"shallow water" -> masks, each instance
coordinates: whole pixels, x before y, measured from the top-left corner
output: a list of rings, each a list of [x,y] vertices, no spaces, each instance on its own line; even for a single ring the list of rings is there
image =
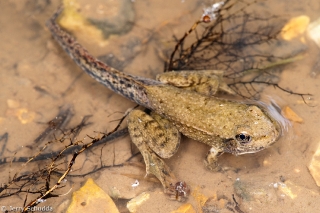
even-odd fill
[[[0,20],[0,65],[1,69],[0,76],[0,135],[4,136],[0,142],[3,149],[0,157],[17,156],[34,156],[46,141],[37,144],[33,142],[47,127],[47,123],[59,113],[59,107],[67,105],[72,106],[73,116],[68,126],[73,126],[79,123],[84,116],[92,115],[89,120],[92,124],[84,128],[77,139],[87,142],[91,140],[88,136],[101,136],[101,132],[111,131],[125,112],[135,104],[111,92],[82,72],[52,38],[44,23],[58,7],[59,1],[33,1],[11,0],[0,2],[1,9]],[[319,88],[318,77],[312,68],[318,58],[319,50],[311,41],[305,59],[284,67],[279,75],[281,87],[302,93],[313,93],[312,99],[308,102],[311,106],[306,105],[300,97],[286,93],[268,86],[262,93],[281,100],[281,105],[288,105],[303,119],[304,123],[294,123],[287,133],[271,147],[259,153],[239,156],[223,155],[219,160],[224,172],[210,172],[203,166],[203,160],[209,147],[184,137],[178,153],[166,161],[178,178],[187,182],[191,187],[193,192],[198,192],[208,197],[207,212],[218,210],[225,212],[238,211],[232,198],[233,193],[242,212],[314,212],[320,208],[319,199],[319,189],[309,171],[308,166],[320,142],[318,131],[320,113],[318,109],[319,99],[317,92]],[[135,24],[131,32],[122,36],[113,36],[105,44],[94,41],[84,35],[76,35],[81,43],[94,55],[99,56],[113,53],[122,63],[117,64],[127,72],[152,78],[158,73],[164,72],[161,50],[174,48],[173,35],[181,36],[198,19],[204,4],[203,2],[175,1],[163,3],[159,1],[137,1],[133,3],[135,15]],[[92,174],[81,177],[67,178],[66,187],[59,192],[65,196],[49,199],[40,205],[52,206],[55,212],[62,210],[69,204],[72,194],[66,192],[76,190],[91,176],[107,193],[112,187],[121,188],[122,196],[131,197],[143,191],[150,193],[150,199],[141,205],[138,212],[170,212],[178,208],[182,203],[168,200],[162,191],[161,185],[144,178],[145,173],[141,158],[137,155],[134,165],[100,170]],[[80,156],[73,168],[72,174],[84,174],[92,170],[94,166],[118,164],[131,156],[130,138],[126,137],[117,140],[112,144],[97,148]],[[304,1],[272,1],[257,5],[256,10],[263,10],[287,20],[298,15],[308,15],[312,21],[319,18],[320,7],[317,0]],[[21,169],[21,163],[1,165],[1,183],[7,183],[8,179]],[[0,206],[22,206],[25,194],[1,199]],[[49,162],[41,161],[22,168],[24,172],[32,172]],[[200,212],[195,194],[191,194],[188,201]],[[124,201],[120,199],[116,201],[121,212],[127,212]],[[61,149],[61,145],[57,143],[45,149],[48,152]],[[135,190],[130,186],[139,178],[140,184]]]

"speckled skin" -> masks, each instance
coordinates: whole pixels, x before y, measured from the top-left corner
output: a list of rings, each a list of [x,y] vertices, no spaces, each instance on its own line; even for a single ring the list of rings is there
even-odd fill
[[[82,69],[95,79],[110,89],[153,111],[150,115],[138,110],[131,111],[128,116],[128,125],[130,136],[141,152],[145,161],[147,174],[154,174],[160,181],[164,187],[166,193],[170,194],[173,199],[181,200],[188,195],[189,188],[184,182],[178,181],[170,169],[161,158],[171,157],[178,149],[180,141],[180,132],[188,137],[208,145],[212,147],[206,159],[207,167],[213,170],[217,167],[217,157],[222,153],[227,152],[238,155],[260,151],[276,141],[281,133],[281,129],[278,123],[261,106],[212,97],[218,90],[230,93],[234,92],[222,81],[223,72],[219,71],[169,72],[158,76],[156,80],[149,79],[126,74],[115,69],[96,59],[72,37],[58,26],[55,21],[62,10],[61,6],[47,23],[47,25],[53,36],[63,48]]]
[[[162,86],[147,86],[148,97],[152,105],[152,109],[159,114],[172,122],[178,129],[183,134],[193,139],[215,147],[224,152],[230,152],[234,154],[243,154],[258,151],[265,148],[276,140],[281,132],[277,122],[270,118],[259,106],[245,104],[239,102],[215,98],[203,95],[190,91],[182,90],[178,88],[164,86],[160,89],[158,88]],[[236,150],[230,150],[225,142],[229,140],[234,140],[236,135],[242,132],[246,132],[252,137],[251,142],[241,147],[241,143]]]

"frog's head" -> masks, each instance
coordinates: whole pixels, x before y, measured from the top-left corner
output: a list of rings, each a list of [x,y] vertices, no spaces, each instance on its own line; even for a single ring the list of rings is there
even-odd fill
[[[225,151],[236,155],[240,155],[250,153],[254,153],[264,149],[268,147],[276,141],[282,135],[283,129],[287,127],[288,121],[284,118],[281,115],[274,104],[268,105],[261,103],[257,105],[249,105],[241,119],[242,120],[241,124],[235,124],[234,129],[234,137],[226,140],[224,146]]]

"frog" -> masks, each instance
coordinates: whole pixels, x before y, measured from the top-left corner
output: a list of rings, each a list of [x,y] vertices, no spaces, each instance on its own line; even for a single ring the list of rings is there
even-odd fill
[[[172,157],[178,150],[182,135],[207,145],[211,147],[204,161],[209,170],[218,170],[218,157],[224,153],[239,155],[258,152],[265,149],[278,140],[282,133],[281,125],[275,116],[264,105],[257,102],[249,102],[225,98],[216,97],[217,93],[226,93],[235,96],[235,92],[223,81],[224,70],[170,71],[157,75],[156,79],[151,79],[122,72],[99,60],[91,54],[73,37],[55,22],[63,9],[62,5],[47,22],[47,26],[54,38],[76,63],[79,67],[96,80],[111,90],[148,109],[151,113],[137,109],[130,111],[127,116],[127,125],[132,142],[136,145],[143,157],[146,167],[146,175],[153,174],[161,183],[165,192],[170,198],[180,201],[184,201],[190,191],[189,185],[185,182],[177,179],[172,171],[163,159]]]

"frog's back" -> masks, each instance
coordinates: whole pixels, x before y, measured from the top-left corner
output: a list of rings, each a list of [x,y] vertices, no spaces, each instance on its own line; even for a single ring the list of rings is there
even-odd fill
[[[152,109],[175,124],[183,134],[191,138],[195,138],[194,134],[200,134],[206,144],[205,140],[212,140],[212,136],[217,136],[221,138],[225,138],[232,137],[234,126],[242,123],[241,121],[245,111],[248,106],[237,102],[205,96],[192,91],[185,90],[170,86],[165,85],[161,86],[148,86],[147,93],[148,98],[152,106]],[[199,135],[196,135],[197,139],[199,140]]]

